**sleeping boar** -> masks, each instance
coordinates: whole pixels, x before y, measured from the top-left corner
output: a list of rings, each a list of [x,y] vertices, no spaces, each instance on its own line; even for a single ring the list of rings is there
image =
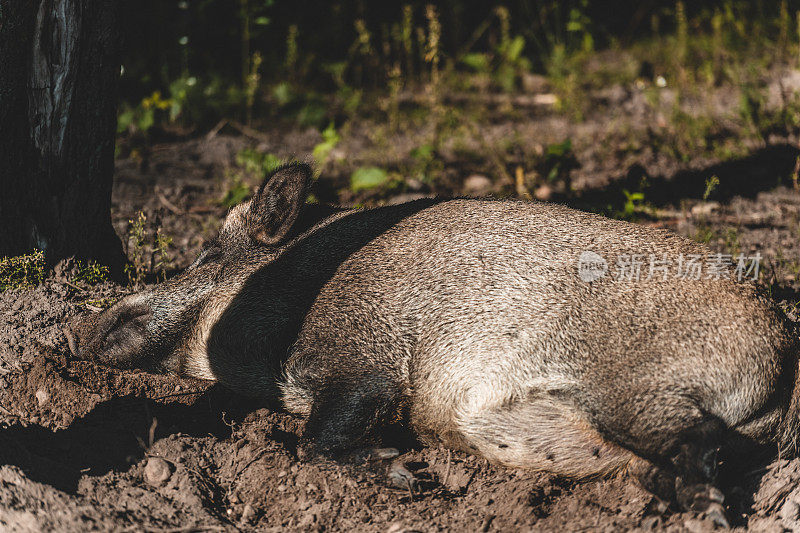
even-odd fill
[[[428,199],[373,209],[347,210],[305,202],[312,172],[306,164],[288,164],[268,177],[253,198],[230,211],[219,233],[185,272],[168,281],[127,297],[103,313],[74,324],[70,345],[77,355],[117,367],[136,367],[217,381],[242,394],[279,399],[287,409],[308,419],[304,438],[319,453],[336,454],[363,443],[387,424],[402,422],[423,441],[475,453],[502,465],[548,471],[572,478],[592,478],[628,471],[653,493],[684,508],[705,512],[726,526],[722,494],[715,485],[717,453],[746,453],[754,447],[770,447],[787,455],[796,451],[798,428],[798,338],[789,321],[751,282],[740,282],[742,263],[668,232],[614,220],[553,204],[469,199]]]

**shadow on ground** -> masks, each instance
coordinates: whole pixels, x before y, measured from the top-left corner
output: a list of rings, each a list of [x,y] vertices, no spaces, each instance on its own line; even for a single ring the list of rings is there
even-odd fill
[[[613,212],[622,209],[626,199],[626,192],[642,192],[647,203],[655,206],[678,205],[682,199],[703,199],[707,189],[707,181],[714,175],[720,180],[709,196],[710,200],[725,201],[737,196],[752,198],[760,192],[772,189],[780,185],[791,183],[800,151],[796,146],[784,143],[766,146],[745,157],[715,164],[701,169],[679,171],[673,175],[649,175],[646,169],[638,164],[630,166],[623,177],[601,187],[586,189],[572,198],[556,199],[576,208],[597,212]]]
[[[144,457],[147,449],[158,439],[174,434],[181,434],[196,437],[213,436],[223,440],[231,435],[231,426],[240,421],[249,413],[263,406],[252,400],[238,396],[216,386],[203,393],[190,405],[177,403],[163,404],[144,397],[128,396],[108,400],[100,403],[84,417],[77,419],[67,428],[53,432],[38,425],[24,427],[16,426],[0,431],[0,464],[12,464],[20,467],[30,479],[47,484],[69,493],[75,493],[80,478],[85,475],[100,476],[110,471],[125,471]],[[295,439],[294,434],[272,436],[283,441]]]

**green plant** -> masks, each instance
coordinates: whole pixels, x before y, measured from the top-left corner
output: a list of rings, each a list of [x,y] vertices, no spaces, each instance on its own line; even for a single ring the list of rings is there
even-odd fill
[[[167,271],[172,265],[172,261],[169,251],[173,238],[165,235],[157,219],[154,224],[148,225],[148,219],[144,211],[139,211],[136,216],[128,221],[127,238],[125,242],[128,262],[124,269],[130,286],[137,287],[144,283],[148,274],[153,275],[158,279],[165,280]]]
[[[548,58],[557,47],[569,54],[576,52],[588,52],[594,49],[593,24],[588,14],[589,0],[568,0],[561,2],[539,3],[539,13],[536,22],[527,33],[531,38],[541,57]]]
[[[258,179],[263,178],[282,164],[283,160],[274,154],[267,152],[262,152],[252,148],[246,148],[237,153],[236,158],[236,162],[239,166],[243,167],[246,172],[252,174]]]
[[[677,100],[673,108],[670,124],[670,130],[667,136],[665,147],[671,156],[686,162],[699,152],[703,152],[712,148],[712,140],[715,135],[716,127],[713,117],[703,114],[694,114],[684,111]]]
[[[297,81],[298,73],[298,27],[295,23],[289,26],[287,36],[285,65],[290,77]]]
[[[740,95],[738,112],[740,117],[751,130],[752,133],[761,136],[766,128],[764,123],[766,103],[767,98],[764,90],[752,83],[747,83],[742,86]]]
[[[118,301],[118,298],[110,298],[88,299],[81,302],[81,304],[95,311],[105,309],[111,306]]]
[[[713,229],[708,223],[701,219],[698,224],[694,233],[692,236],[693,240],[705,244],[707,244],[713,239],[715,234]]]
[[[569,55],[566,47],[562,44],[555,44],[547,60],[546,67],[549,80],[557,97],[555,105],[556,110],[563,112],[576,121],[583,121],[585,102],[585,95],[580,83],[579,72],[575,65],[574,58]]]
[[[443,164],[432,144],[429,143],[418,146],[411,150],[410,155],[413,162],[409,170],[409,174],[425,183],[432,183],[435,176],[441,172],[443,168]]]
[[[151,271],[155,272],[162,281],[166,281],[167,270],[172,267],[172,260],[169,249],[173,241],[172,237],[164,235],[161,226],[156,231],[154,242],[154,248],[152,258]]]
[[[35,249],[32,253],[25,255],[10,257],[3,257],[0,261],[0,292],[10,290],[31,288],[41,284],[45,276],[45,259],[43,251]]]
[[[99,264],[93,261],[85,263],[78,261],[76,264],[76,272],[70,281],[76,285],[95,285],[109,280],[110,276],[109,270],[107,266]]]
[[[245,119],[248,126],[252,121],[252,114],[256,93],[259,87],[261,77],[259,71],[262,61],[262,57],[259,51],[252,54],[250,72],[246,78],[245,91]]]
[[[354,171],[350,180],[350,189],[354,192],[371,189],[384,185],[389,179],[388,173],[383,169],[376,167],[361,167]]]
[[[688,31],[688,21],[684,4],[681,0],[678,0],[675,5],[676,31],[676,46],[674,58],[677,63],[677,69],[683,79],[686,74],[685,65],[688,52],[688,44],[689,40]]]
[[[228,209],[230,209],[241,203],[251,195],[251,188],[245,183],[240,175],[235,175],[230,185],[226,191],[223,197],[219,200],[220,204]]]
[[[713,175],[706,180],[705,190],[703,194],[703,200],[706,201],[711,195],[715,189],[716,189],[720,182],[718,175]]]
[[[315,163],[316,163],[315,174],[317,176],[321,173],[329,158],[332,151],[340,141],[340,137],[335,128],[333,122],[331,122],[326,129],[321,132],[323,140],[314,147],[312,153]]]
[[[503,90],[510,92],[515,88],[517,80],[521,74],[530,70],[531,65],[529,60],[521,55],[525,47],[525,39],[520,35],[510,36],[510,14],[507,8],[503,6],[496,8],[495,12],[500,22],[501,38],[497,48],[498,63],[494,75],[496,81]]]
[[[127,246],[126,254],[130,262],[123,268],[126,274],[130,285],[136,287],[142,284],[144,280],[146,271],[144,259],[145,251],[146,233],[145,226],[147,218],[143,211],[139,211],[134,219],[128,219]]]
[[[118,133],[140,133],[146,136],[151,128],[156,124],[158,118],[162,119],[169,116],[173,103],[172,99],[164,99],[160,91],[154,91],[150,96],[146,97],[136,106],[132,107],[124,103],[121,105],[122,111],[118,116],[117,129]]]
[[[169,89],[170,96],[169,100],[170,104],[169,111],[169,120],[173,122],[177,121],[182,115],[193,93],[197,87],[197,78],[192,76],[185,76],[175,80],[170,84]]]
[[[546,181],[551,184],[558,182],[563,182],[569,191],[570,185],[570,171],[578,167],[578,163],[573,150],[571,138],[558,143],[551,144],[545,147],[542,160],[538,167],[539,174],[545,177]]]
[[[724,237],[724,244],[725,250],[733,256],[738,255],[741,251],[741,246],[739,240],[739,234],[737,229],[732,227],[728,227],[726,231]]]
[[[525,38],[521,35],[511,35],[510,26],[510,12],[506,7],[500,6],[495,9],[494,13],[499,23],[500,38],[498,43],[491,52],[473,52],[463,53],[459,59],[460,64],[477,73],[489,75],[496,85],[506,92],[510,92],[514,90],[521,75],[530,70],[531,66],[531,61],[522,55],[526,44]],[[489,26],[487,22],[480,30],[484,31]],[[473,38],[473,42],[478,39]]]
[[[425,51],[424,59],[430,66],[430,90],[434,99],[438,99],[439,94],[439,70],[440,52],[441,26],[438,14],[434,5],[427,4],[425,14],[428,25],[427,40]]]
[[[623,189],[623,193],[625,197],[625,202],[622,209],[621,216],[625,219],[633,219],[636,213],[644,206],[645,196],[643,192],[631,192],[626,189]]]

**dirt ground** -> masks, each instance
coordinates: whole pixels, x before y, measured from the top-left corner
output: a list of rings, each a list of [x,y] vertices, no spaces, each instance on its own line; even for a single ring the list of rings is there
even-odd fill
[[[418,447],[403,448],[398,460],[420,480],[415,490],[393,487],[386,479],[392,461],[298,459],[296,446],[303,424],[275,406],[260,404],[208,383],[101,367],[71,359],[61,328],[68,318],[126,294],[131,289],[108,282],[78,289],[69,281],[75,266],[65,262],[38,288],[0,293],[0,528],[16,531],[72,531],[95,530],[140,531],[418,531],[631,530],[706,531],[714,524],[692,513],[656,514],[653,498],[626,478],[577,483],[543,474],[496,467],[464,453]],[[651,185],[652,213],[639,222],[671,228],[681,234],[707,241],[712,248],[762,254],[765,259],[763,280],[792,317],[800,297],[800,196],[789,180],[798,152],[796,139],[784,135],[750,147],[745,157],[729,161],[698,159],[682,164],[645,151],[598,156],[596,139],[610,126],[598,118],[574,127],[557,117],[521,117],[513,124],[498,124],[485,133],[488,139],[513,134],[534,143],[568,133],[575,142],[577,166],[572,175],[577,194],[564,201],[581,207],[601,204],[610,191],[646,174]],[[215,135],[152,145],[146,153],[118,160],[113,203],[114,224],[120,236],[128,232],[128,222],[140,209],[173,240],[173,268],[186,267],[226,212],[217,202],[227,187],[226,177],[238,151],[249,145],[284,156],[306,157],[320,139],[316,130],[265,133],[258,140],[223,129]],[[725,464],[729,513],[735,528],[765,531],[800,530],[800,459],[778,460],[762,465]],[[321,176],[317,194],[321,200],[357,203],[363,199],[336,193],[353,165],[371,161],[377,153],[364,136],[353,133],[336,149],[341,157]],[[447,179],[440,190],[405,191],[386,201],[406,200],[410,194],[469,194],[468,177],[484,169],[445,153]],[[642,121],[635,95],[619,95],[629,124]],[[702,200],[703,178],[717,174],[721,182],[713,201]],[[383,162],[403,159],[403,147],[414,143],[400,137]]]

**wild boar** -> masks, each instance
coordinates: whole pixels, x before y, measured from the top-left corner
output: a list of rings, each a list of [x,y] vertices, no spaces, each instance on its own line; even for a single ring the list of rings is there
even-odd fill
[[[650,491],[685,508],[705,511],[724,526],[723,494],[715,487],[717,451],[736,453],[759,446],[794,454],[798,431],[798,338],[791,322],[755,285],[736,280],[733,261],[715,275],[680,275],[662,267],[686,268],[691,258],[714,256],[707,248],[666,231],[614,220],[554,204],[474,199],[427,199],[380,208],[350,210],[305,203],[312,170],[305,164],[289,164],[269,176],[251,200],[232,209],[219,232],[187,270],[175,278],[125,298],[98,316],[76,323],[71,344],[76,354],[110,365],[142,368],[219,381],[236,392],[280,399],[288,410],[307,418],[305,436],[318,452],[335,454],[354,447],[389,423],[404,422],[421,440],[475,453],[499,464],[548,471],[572,478],[588,478],[629,471]],[[638,277],[619,274],[630,257],[650,258]],[[645,272],[656,257],[661,270]]]

